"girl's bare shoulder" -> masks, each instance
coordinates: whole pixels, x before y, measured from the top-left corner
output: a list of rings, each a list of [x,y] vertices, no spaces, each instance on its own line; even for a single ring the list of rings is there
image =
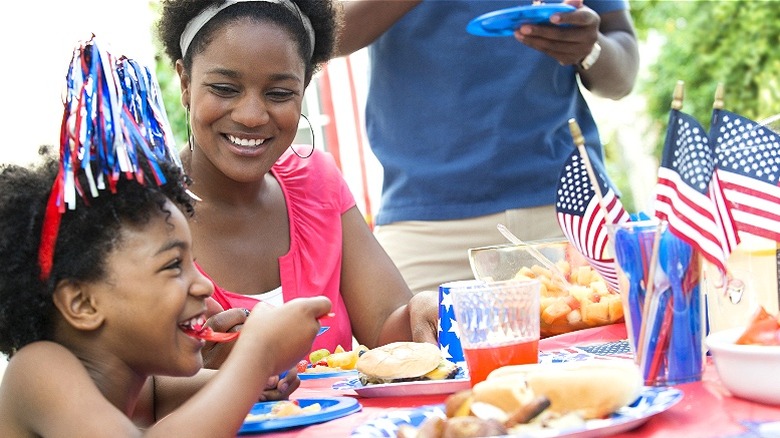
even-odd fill
[[[81,409],[73,405],[74,395],[82,391],[91,392],[90,387],[99,393],[83,365],[76,356],[64,347],[56,343],[47,341],[40,341],[28,345],[19,350],[9,361],[0,386],[0,430],[4,431],[3,436],[17,437],[40,436],[42,431],[47,430],[63,418]]]

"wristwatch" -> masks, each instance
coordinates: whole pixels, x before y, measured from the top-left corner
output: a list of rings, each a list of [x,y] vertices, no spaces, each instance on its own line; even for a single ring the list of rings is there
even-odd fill
[[[581,70],[586,71],[592,67],[598,59],[601,52],[601,46],[596,42],[593,46],[591,52],[577,65]]]

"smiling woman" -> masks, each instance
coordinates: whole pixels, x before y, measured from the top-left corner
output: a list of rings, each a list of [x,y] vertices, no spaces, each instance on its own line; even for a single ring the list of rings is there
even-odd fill
[[[332,155],[307,145],[293,144],[302,114],[303,96],[314,75],[332,55],[340,18],[336,0],[216,1],[196,2],[165,0],[158,28],[163,45],[181,81],[181,104],[187,109],[191,132],[189,144],[181,152],[182,163],[193,182],[191,190],[204,200],[196,205],[197,219],[191,222],[199,266],[222,288],[214,296],[225,309],[252,306],[259,298],[275,304],[306,296],[327,296],[333,303],[334,316],[329,330],[316,339],[313,349],[353,346],[352,336],[369,348],[398,340],[435,341],[438,310],[436,293],[413,296],[398,271],[371,233]],[[223,332],[232,326],[214,327]],[[218,324],[219,313],[210,322]],[[209,363],[219,367],[219,359]]]

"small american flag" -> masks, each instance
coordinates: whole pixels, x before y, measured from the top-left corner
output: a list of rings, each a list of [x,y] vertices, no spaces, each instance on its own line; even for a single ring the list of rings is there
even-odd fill
[[[715,148],[716,172],[720,179],[726,198],[731,204],[733,217],[739,230],[780,242],[780,186],[780,135],[770,129],[744,117],[722,109],[715,109],[713,113],[710,134],[710,138]]]
[[[661,165],[658,172],[658,182],[656,192],[656,216],[667,221],[671,232],[700,251],[705,258],[725,272],[725,262],[732,250],[739,242],[739,237],[717,176],[714,172],[714,160],[713,153],[707,134],[698,121],[691,116],[676,109],[671,110]]]
[[[575,148],[561,171],[557,188],[556,212],[558,221],[564,234],[574,247],[588,260],[590,264],[604,279],[607,284],[615,291],[619,291],[615,260],[607,252],[608,233],[605,224],[613,224],[627,222],[630,218],[609,181],[599,158],[588,149],[588,157],[599,185],[603,198],[600,202],[589,177],[586,164]]]

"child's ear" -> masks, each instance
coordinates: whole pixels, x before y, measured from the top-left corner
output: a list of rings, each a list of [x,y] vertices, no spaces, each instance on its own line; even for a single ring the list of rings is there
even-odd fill
[[[104,320],[104,316],[97,308],[94,304],[94,299],[88,288],[84,287],[85,285],[79,282],[67,281],[62,281],[57,286],[53,295],[53,300],[55,305],[63,317],[70,325],[79,330],[94,330],[100,327]]]

